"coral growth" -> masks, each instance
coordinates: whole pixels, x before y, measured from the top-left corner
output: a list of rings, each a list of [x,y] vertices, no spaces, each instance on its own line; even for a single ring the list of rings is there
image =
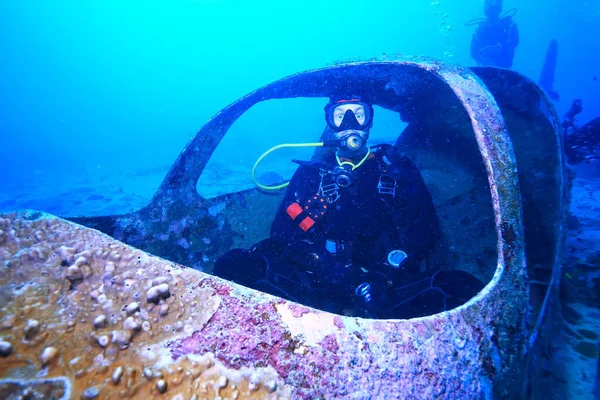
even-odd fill
[[[221,300],[209,286],[197,288],[201,275],[116,242],[101,234],[54,218],[27,220],[10,215],[0,219],[0,256],[3,272],[0,278],[0,377],[0,393],[9,397],[29,394],[29,398],[106,398],[176,396],[183,398],[289,398],[290,390],[271,368],[227,369],[209,353],[172,360],[167,342],[202,330],[218,308]]]
[[[380,321],[338,316],[294,304],[155,257],[121,243],[98,232],[42,213],[0,214],[0,392],[14,397],[108,399],[133,397],[140,398],[198,399],[207,398],[387,398],[400,396],[424,398],[439,396],[458,398],[479,398],[481,392],[518,386],[524,363],[517,351],[524,344],[525,334],[509,329],[523,320],[519,296],[513,291],[510,299],[500,296],[514,285],[510,279],[486,288],[482,296],[459,309],[429,317],[412,320]]]

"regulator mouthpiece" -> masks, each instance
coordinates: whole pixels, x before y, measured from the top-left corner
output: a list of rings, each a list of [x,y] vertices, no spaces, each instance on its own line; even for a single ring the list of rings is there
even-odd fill
[[[337,146],[339,149],[344,150],[351,152],[358,152],[362,150],[366,144],[367,134],[366,132],[357,130],[348,130],[341,133]]]

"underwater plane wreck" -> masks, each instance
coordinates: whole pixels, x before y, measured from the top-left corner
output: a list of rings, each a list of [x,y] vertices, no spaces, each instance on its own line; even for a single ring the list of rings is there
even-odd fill
[[[181,399],[228,398],[344,398],[477,399],[540,398],[544,358],[557,323],[560,266],[569,198],[558,118],[545,94],[535,83],[516,72],[489,67],[469,68],[421,58],[347,63],[299,73],[269,84],[228,105],[205,124],[180,154],[148,206],[126,215],[61,219],[41,212],[25,211],[0,215],[0,392],[11,398],[46,399],[176,398]],[[328,97],[344,86],[368,93],[374,104],[396,112],[407,125],[394,142],[420,169],[439,213],[445,247],[450,250],[449,267],[466,270],[485,280],[485,288],[467,302],[449,311],[407,319],[369,319],[333,314],[241,286],[185,266],[202,255],[211,260],[234,247],[246,247],[269,235],[269,225],[282,196],[254,188],[205,200],[195,187],[210,157],[235,121],[258,102],[297,97]],[[189,240],[187,248],[178,243],[181,235],[212,240]],[[176,223],[179,235],[169,230]]]

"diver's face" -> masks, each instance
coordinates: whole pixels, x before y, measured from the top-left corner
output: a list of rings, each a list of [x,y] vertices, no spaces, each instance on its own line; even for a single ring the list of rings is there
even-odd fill
[[[361,126],[365,124],[365,110],[363,106],[359,104],[344,104],[338,106],[334,109],[333,116],[333,122],[335,126],[339,127],[342,123],[345,114],[347,110],[351,110],[353,113],[357,121]]]
[[[485,8],[485,14],[488,19],[494,22],[498,21],[502,8],[500,5],[492,4],[494,5],[487,5]]]

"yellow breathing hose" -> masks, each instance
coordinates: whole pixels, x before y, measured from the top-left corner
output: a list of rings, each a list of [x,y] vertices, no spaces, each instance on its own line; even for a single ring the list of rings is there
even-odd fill
[[[287,144],[282,144],[275,146],[268,150],[259,157],[255,163],[252,170],[252,179],[255,184],[260,188],[266,190],[276,190],[284,188],[289,185],[289,181],[279,185],[273,186],[268,186],[260,184],[256,179],[255,174],[257,167],[262,160],[273,151],[283,148],[288,148],[311,147],[321,147],[325,144],[321,142],[317,142],[315,143],[309,143]]]
[[[352,166],[351,167],[353,171],[354,170],[361,166],[369,157],[371,153],[371,151],[369,147],[366,154],[357,165],[353,163],[348,161],[344,161],[342,162],[337,152],[336,153],[336,160],[339,166],[348,165]]]

